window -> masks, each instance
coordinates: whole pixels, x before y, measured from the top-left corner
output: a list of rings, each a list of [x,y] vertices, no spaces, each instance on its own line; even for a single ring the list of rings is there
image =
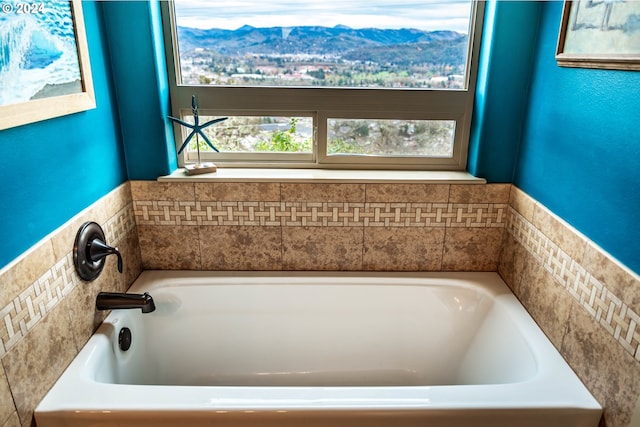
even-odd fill
[[[314,2],[284,0],[231,2],[210,2],[206,0],[162,2],[173,115],[193,123],[192,96],[196,95],[200,123],[220,117],[229,118],[204,130],[219,153],[195,137],[179,159],[182,164],[196,160],[197,155],[225,166],[461,170],[465,170],[473,99],[483,4],[472,0],[440,0],[352,1],[332,0]],[[181,146],[187,133],[175,125],[177,147]]]

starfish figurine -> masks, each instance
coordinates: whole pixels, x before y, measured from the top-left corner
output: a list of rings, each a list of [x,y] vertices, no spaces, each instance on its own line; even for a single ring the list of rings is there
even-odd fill
[[[190,134],[187,137],[178,151],[178,154],[181,154],[191,140],[196,134],[203,138],[207,145],[217,152],[220,152],[210,141],[203,131],[207,127],[228,119],[228,117],[219,118],[212,120],[200,125],[199,120],[198,110],[196,96],[192,94],[192,111],[194,119],[194,123],[192,124],[186,122],[180,119],[170,116],[167,117],[173,121],[192,130]]]

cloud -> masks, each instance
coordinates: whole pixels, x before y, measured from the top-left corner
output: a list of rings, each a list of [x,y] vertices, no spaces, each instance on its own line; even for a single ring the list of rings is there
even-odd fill
[[[257,27],[318,25],[326,26],[345,25],[355,28],[375,27],[380,28],[416,28],[424,30],[453,30],[466,33],[468,29],[471,2],[462,0],[399,0],[392,2],[376,0],[326,0],[307,3],[297,0],[245,1],[176,0],[175,4],[178,21],[178,25],[199,28],[215,28],[236,29],[244,25],[251,25]]]

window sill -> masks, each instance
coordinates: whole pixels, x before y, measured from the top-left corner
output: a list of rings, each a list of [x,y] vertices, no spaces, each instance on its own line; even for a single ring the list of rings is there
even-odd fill
[[[280,182],[284,181],[298,183],[322,183],[326,182],[335,183],[349,182],[366,183],[418,183],[449,184],[486,184],[486,179],[474,177],[467,172],[453,171],[396,171],[362,170],[308,169],[271,169],[249,168],[220,168],[216,173],[188,176],[183,168],[179,168],[170,175],[158,177],[158,181],[163,182],[177,181],[182,182]]]

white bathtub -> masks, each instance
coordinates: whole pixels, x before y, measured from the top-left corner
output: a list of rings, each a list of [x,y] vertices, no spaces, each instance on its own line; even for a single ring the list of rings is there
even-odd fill
[[[149,292],[155,300],[156,311],[146,315],[137,310],[113,311],[35,410],[38,427],[111,426],[386,426],[597,427],[602,412],[599,406],[496,273],[367,274],[331,273],[235,273],[146,271],[134,284],[129,292]],[[127,352],[118,348],[118,333],[125,326],[132,331],[132,346]]]

